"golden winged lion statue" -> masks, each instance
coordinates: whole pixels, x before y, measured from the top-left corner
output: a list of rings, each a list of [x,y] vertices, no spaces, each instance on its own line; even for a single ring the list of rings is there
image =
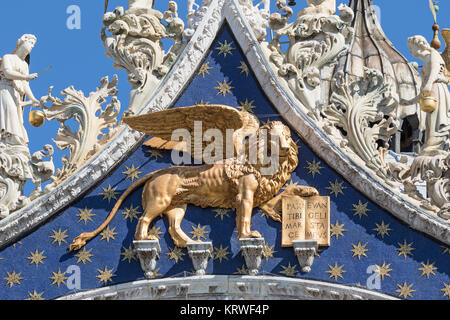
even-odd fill
[[[227,158],[225,152],[227,143],[224,138],[222,154],[219,147],[216,155],[223,156],[222,160],[218,160],[212,163],[193,166],[175,166],[149,173],[134,183],[122,194],[104,223],[93,232],[83,233],[74,239],[69,250],[79,250],[91,239],[98,235],[111,221],[126,198],[136,189],[143,186],[142,200],[143,214],[139,219],[135,234],[135,240],[156,240],[155,236],[149,234],[149,226],[155,218],[166,215],[169,222],[169,232],[176,246],[183,248],[190,242],[195,242],[184,233],[180,226],[189,204],[205,208],[210,207],[236,210],[236,224],[239,238],[261,238],[260,232],[251,229],[251,219],[253,208],[260,207],[274,220],[281,222],[280,209],[280,195],[274,198],[290,179],[291,174],[298,166],[298,148],[291,136],[289,128],[279,121],[270,121],[260,127],[258,119],[250,113],[221,105],[199,105],[192,107],[176,108],[144,115],[124,118],[124,122],[134,129],[154,137],[144,144],[153,148],[186,150],[195,153],[195,139],[194,129],[197,121],[202,121],[202,135],[210,129],[219,130],[225,137],[227,130],[233,129],[232,143],[234,150]],[[263,134],[277,136],[277,139],[267,139],[267,152],[277,149],[277,170],[268,176],[261,173],[267,164],[263,164],[258,154],[256,163],[251,163],[249,153],[253,144],[261,142]],[[306,197],[318,195],[318,191],[311,187],[294,185],[287,188],[282,194],[296,195]],[[192,141],[172,141],[172,131],[183,127],[191,133]],[[258,153],[265,148],[258,148]],[[238,158],[238,154],[245,155]]]

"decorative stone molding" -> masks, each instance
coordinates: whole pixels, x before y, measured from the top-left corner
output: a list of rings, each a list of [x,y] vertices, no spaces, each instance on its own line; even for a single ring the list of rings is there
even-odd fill
[[[144,274],[147,279],[152,279],[155,275],[156,263],[160,256],[161,250],[158,240],[143,240],[139,241],[133,241],[133,244],[138,256],[142,270],[144,271]]]
[[[343,74],[338,74],[330,100],[330,104],[323,107],[323,129],[343,149],[358,156],[366,166],[372,170],[388,184],[392,180],[385,159],[391,137],[398,131],[397,114],[398,103],[393,99],[389,91],[390,85],[385,84],[383,76],[378,70],[365,68],[366,79],[347,83]]]
[[[76,91],[72,86],[64,90],[60,94],[67,97],[63,101],[58,98],[52,97],[51,92],[53,88],[52,86],[47,95],[41,99],[41,106],[47,120],[57,120],[60,124],[60,128],[57,133],[57,137],[53,141],[59,150],[69,150],[70,155],[62,158],[63,167],[57,170],[55,175],[52,179],[52,183],[46,186],[46,192],[50,191],[60,184],[82,166],[105,146],[118,132],[117,121],[121,106],[120,101],[116,98],[118,91],[116,87],[118,83],[118,78],[116,74],[111,82],[105,77],[101,79],[99,88],[86,97],[82,91]],[[72,119],[78,123],[78,130],[74,132],[70,128],[66,122]],[[103,109],[102,106],[110,96],[112,102]],[[50,101],[52,104],[49,108],[44,105]]]
[[[302,269],[302,272],[309,273],[313,264],[315,255],[318,249],[318,244],[316,240],[294,240],[293,243],[294,252],[298,259],[299,264]]]
[[[209,5],[211,4],[211,0],[201,0],[201,5],[196,4],[196,0],[187,0],[188,9],[187,22],[187,27],[183,33],[183,38],[189,41],[192,37],[197,29],[200,23],[207,13]],[[197,10],[194,10],[194,7],[197,7]]]
[[[130,2],[130,7],[125,11],[123,7],[118,7],[112,12],[105,13],[103,20],[104,27],[101,33],[101,38],[105,47],[107,56],[114,59],[113,66],[117,69],[125,69],[128,74],[128,80],[132,86],[130,94],[130,102],[129,111],[136,112],[146,103],[163,76],[165,76],[183,48],[182,35],[185,27],[184,23],[178,16],[177,2],[169,1],[169,8],[164,14],[153,9],[153,0],[147,0],[138,2]],[[161,40],[165,38],[174,40],[175,42],[167,54],[164,53]],[[167,22],[167,26],[162,23],[163,18]],[[106,30],[112,35],[107,36]]]
[[[244,257],[248,271],[249,276],[255,276],[259,273],[259,269],[261,265],[262,259],[265,255],[264,256],[264,251],[265,243],[264,238],[248,238],[244,239],[239,239],[242,254]]]
[[[213,257],[213,249],[212,242],[208,242],[200,243],[193,242],[187,244],[187,248],[190,259],[191,258],[193,266],[197,276],[203,276],[206,274],[206,270],[208,263],[209,259]]]
[[[324,282],[294,278],[263,276],[252,277],[248,276],[213,276],[207,275],[202,277],[172,278],[157,280],[144,280],[75,293],[60,298],[57,300],[163,300],[167,299],[176,300],[198,299],[231,300],[249,299],[268,300],[398,300],[397,298],[363,288]]]
[[[274,106],[287,122],[295,129],[302,139],[308,143],[312,150],[357,189],[394,216],[412,228],[424,233],[446,244],[450,244],[450,223],[419,207],[421,202],[407,198],[386,185],[365,168],[357,163],[331,140],[304,111],[304,107],[300,107],[301,103],[282,83],[273,70],[263,51],[254,35],[235,0],[229,0],[224,7],[224,0],[213,0],[210,5],[204,19],[200,23],[196,32],[167,75],[162,81],[148,102],[139,113],[143,114],[153,110],[162,110],[168,108],[172,102],[183,90],[202,62],[218,31],[226,19],[264,91]],[[108,173],[129,156],[144,139],[143,135],[125,127],[104,149],[92,158],[90,162],[49,193],[32,202],[29,206],[16,212],[0,222],[0,247],[4,247],[50,219],[89,190]]]
[[[253,31],[256,38],[260,41],[264,41],[267,36],[267,29],[269,26],[270,4],[270,0],[259,1],[259,4],[255,5],[253,0],[238,0],[244,15],[251,27]],[[258,8],[263,4],[263,9]]]

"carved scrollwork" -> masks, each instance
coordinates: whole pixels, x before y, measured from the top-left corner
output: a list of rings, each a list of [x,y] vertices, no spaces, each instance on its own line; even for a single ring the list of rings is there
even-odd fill
[[[47,120],[57,120],[61,126],[57,133],[57,137],[53,140],[59,150],[69,150],[70,155],[62,158],[63,167],[57,170],[53,182],[46,187],[47,191],[52,189],[68,177],[85,163],[103,147],[117,132],[117,119],[120,109],[120,103],[116,96],[118,92],[117,87],[118,79],[116,75],[111,82],[105,76],[101,81],[100,87],[96,91],[91,93],[89,97],[85,97],[83,92],[77,91],[72,87],[63,90],[60,94],[67,97],[63,100],[51,96],[52,86],[47,95],[41,99],[41,104]],[[74,132],[70,127],[68,121],[72,119],[78,123],[78,129]],[[108,97],[112,97],[110,103],[103,110],[102,106]],[[48,109],[45,105],[49,101],[53,104]]]
[[[292,91],[314,118],[319,119],[315,110],[320,97],[321,70],[324,66],[334,64],[341,55],[346,53],[353,38],[354,32],[350,25],[354,14],[352,9],[346,6],[340,6],[341,16],[319,12],[312,14],[305,10],[299,13],[297,20],[290,24],[286,23],[293,13],[291,8],[287,8],[285,0],[277,0],[277,6],[283,14],[277,13],[271,14],[269,25],[275,34],[268,47],[271,51],[269,58],[278,70],[278,74],[285,79]],[[289,46],[286,52],[282,51],[281,39],[285,35],[289,40]]]
[[[366,79],[350,83],[343,80],[343,74],[338,74],[335,83],[335,88],[330,100],[330,104],[324,107],[322,114],[326,120],[323,129],[343,147],[351,150],[361,158],[369,168],[373,169],[378,175],[387,181],[391,178],[384,158],[389,146],[389,139],[398,131],[398,124],[396,118],[398,105],[389,93],[390,85],[385,83],[382,75],[379,71],[365,68]]]
[[[125,11],[123,7],[118,7],[112,12],[107,12],[103,18],[104,27],[101,33],[101,38],[106,49],[106,55],[114,59],[113,66],[117,69],[125,69],[128,75],[128,80],[132,86],[129,109],[134,112],[142,105],[163,76],[165,76],[183,47],[182,36],[185,27],[184,23],[178,16],[178,8],[176,2],[169,0],[169,8],[164,14],[152,8],[154,0],[148,0],[139,2],[130,2],[130,7]],[[174,40],[174,46],[165,54],[161,40],[165,38]],[[167,24],[162,24],[163,19]],[[110,33],[109,37],[106,32]]]

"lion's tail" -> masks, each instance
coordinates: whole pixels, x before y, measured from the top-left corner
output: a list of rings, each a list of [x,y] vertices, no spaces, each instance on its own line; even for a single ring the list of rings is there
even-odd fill
[[[131,185],[121,196],[116,203],[106,220],[95,230],[91,232],[82,233],[77,237],[73,240],[72,244],[69,246],[69,250],[72,251],[81,249],[86,243],[88,241],[95,237],[106,228],[106,227],[111,221],[114,217],[117,212],[124,201],[132,192],[143,185],[155,175],[160,170],[150,173],[140,179]]]

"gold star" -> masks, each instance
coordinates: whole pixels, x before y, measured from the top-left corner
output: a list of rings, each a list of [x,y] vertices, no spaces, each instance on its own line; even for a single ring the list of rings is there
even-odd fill
[[[146,151],[144,151],[150,155],[148,156],[150,160],[153,158],[155,158],[155,160],[158,160],[158,158],[163,158],[163,157],[162,153],[158,150],[151,149]]]
[[[418,270],[422,271],[421,277],[425,275],[427,276],[427,279],[429,279],[430,275],[435,275],[435,273],[434,271],[438,269],[438,268],[433,265],[435,264],[434,261],[431,265],[429,262],[429,260],[427,260],[427,263],[422,263],[421,262],[422,266],[421,268],[418,268]]]
[[[335,194],[336,199],[340,193],[341,194],[344,195],[343,190],[347,188],[348,187],[343,186],[343,181],[339,183],[338,182],[336,178],[335,183],[333,183],[330,181],[329,180],[330,186],[325,188],[330,190],[330,195],[333,194]]]
[[[223,54],[225,58],[228,54],[232,55],[232,50],[234,50],[234,48],[232,46],[233,42],[228,43],[226,39],[223,43],[221,42],[219,42],[219,46],[215,49],[219,51],[219,55],[222,54]]]
[[[375,222],[376,226],[377,227],[372,230],[377,231],[377,235],[381,235],[381,236],[383,239],[385,235],[389,236],[389,231],[391,231],[393,230],[389,228],[390,224],[384,224],[384,221],[382,221],[381,225],[380,225],[376,223]]]
[[[363,246],[359,240],[357,245],[352,244],[353,247],[354,248],[349,251],[353,252],[353,256],[352,257],[358,256],[358,260],[360,260],[361,256],[367,257],[366,252],[370,250],[368,249],[366,249],[367,241]]]
[[[372,211],[366,207],[368,206],[368,202],[367,201],[364,205],[359,199],[358,204],[352,204],[353,208],[354,213],[355,211],[354,216],[359,216],[360,220],[362,217],[363,216],[368,216],[367,213],[368,211]]]
[[[270,245],[266,242],[264,245],[264,250],[263,250],[266,261],[267,263],[269,260],[269,258],[274,258],[273,255],[278,251],[275,251],[273,250],[275,245],[269,246]]]
[[[110,229],[108,225],[105,230],[101,233],[99,234],[102,236],[100,240],[106,240],[109,244],[110,239],[115,240],[115,235],[119,234],[115,232],[114,233],[115,227],[112,229]]]
[[[21,277],[21,271],[20,273],[16,273],[14,269],[12,272],[13,273],[6,272],[8,276],[3,279],[6,280],[6,285],[12,287],[16,284],[18,285],[22,284],[19,282],[25,278]]]
[[[448,297],[450,300],[450,283],[446,284],[447,283],[443,283],[444,286],[445,287],[440,290],[441,291],[445,292],[443,293],[443,297]]]
[[[270,217],[264,210],[260,210],[257,212],[261,215],[260,216],[264,218],[265,217],[270,218]]]
[[[22,243],[23,242],[19,241],[18,242],[13,244],[13,248],[16,248],[17,245],[22,245]]]
[[[253,109],[254,109],[257,107],[253,105],[254,101],[255,100],[248,101],[247,97],[245,100],[245,102],[240,102],[240,106],[238,107],[241,112],[244,112],[253,113]]]
[[[221,221],[223,221],[224,216],[229,217],[230,217],[228,213],[230,211],[226,209],[218,208],[220,209],[215,209],[212,211],[216,212],[215,218],[220,217]]]
[[[329,276],[330,280],[333,277],[336,282],[338,279],[339,278],[344,279],[342,275],[344,273],[346,273],[346,271],[342,269],[344,266],[345,265],[338,266],[337,263],[336,261],[334,266],[328,265],[330,270],[329,270],[325,272],[330,274]]]
[[[205,63],[201,66],[199,71],[197,75],[199,76],[201,75],[204,79],[207,73],[208,75],[210,74],[209,70],[213,69],[213,68],[209,66],[209,62]]]
[[[156,268],[154,272],[153,270],[153,274],[150,278],[150,279],[154,279],[163,275],[158,273],[160,269],[161,268],[157,268],[157,270]]]
[[[137,168],[136,169],[133,163],[132,165],[129,169],[126,165],[126,171],[121,173],[127,176],[126,179],[130,179],[132,183],[134,180],[135,179],[139,179],[139,175],[143,173],[142,172],[137,170],[139,170],[139,167]]]
[[[30,252],[31,256],[25,258],[30,260],[30,265],[34,263],[36,265],[36,269],[38,267],[39,263],[44,264],[43,260],[46,259],[46,256],[42,255],[44,254],[44,249],[42,252],[38,252],[37,248],[34,253],[32,252]]]
[[[155,237],[159,240],[161,239],[160,236],[160,235],[164,233],[160,232],[160,227],[157,227],[156,229],[155,225],[148,233],[148,235],[151,235]]]
[[[228,82],[227,82],[225,78],[222,83],[217,81],[218,86],[214,88],[218,91],[217,94],[218,95],[222,94],[225,98],[226,94],[232,94],[231,89],[233,89],[235,88],[231,86],[232,81]]]
[[[412,289],[413,284],[407,285],[406,280],[403,285],[397,284],[398,289],[394,291],[400,294],[397,295],[405,299],[408,297],[413,297],[411,294],[417,290]]]
[[[138,210],[139,207],[134,208],[132,204],[129,208],[125,208],[125,211],[121,213],[124,215],[124,220],[130,219],[130,222],[132,222],[134,218],[137,219],[138,219],[137,216],[142,213]]]
[[[241,74],[245,73],[247,78],[249,74],[249,69],[247,65],[244,61],[240,61],[240,66],[238,67],[237,68],[241,70],[240,73]]]
[[[96,277],[99,279],[98,282],[99,283],[103,282],[104,286],[105,285],[109,282],[113,282],[111,278],[115,276],[112,272],[113,269],[109,270],[107,268],[105,265],[104,270],[97,269],[98,273],[99,273]]]
[[[349,230],[343,228],[344,226],[344,224],[341,225],[340,226],[338,221],[337,220],[335,225],[331,224],[330,225],[331,227],[330,231],[331,237],[335,236],[337,240],[340,236],[344,237],[343,231],[344,232]]]
[[[67,230],[67,229],[62,232],[60,227],[57,233],[54,229],[53,231],[52,229],[53,235],[49,237],[52,238],[53,238],[52,244],[56,242],[58,242],[58,246],[62,246],[61,245],[62,242],[67,243],[66,238],[70,236],[66,234]]]
[[[416,249],[412,247],[413,243],[407,244],[405,239],[403,244],[399,243],[398,242],[399,248],[397,248],[395,249],[399,252],[398,255],[399,256],[403,255],[406,260],[407,255],[411,255],[412,257],[411,251]]]
[[[29,298],[25,299],[26,300],[45,300],[42,296],[44,292],[44,291],[40,293],[36,293],[38,292],[35,290],[32,292],[34,293],[28,292]]]
[[[192,238],[193,240],[198,239],[196,240],[201,240],[202,238],[206,240],[206,236],[205,235],[209,233],[209,232],[205,230],[206,228],[206,226],[201,227],[199,223],[197,227],[194,227],[192,226],[193,231],[192,231],[188,233],[192,234]]]
[[[96,215],[92,213],[93,210],[86,207],[85,208],[84,210],[78,209],[79,210],[79,214],[75,215],[79,217],[78,223],[79,222],[84,221],[85,225],[87,224],[88,220],[93,222],[92,217]]]
[[[117,187],[113,188],[112,189],[110,183],[107,188],[103,188],[102,186],[103,192],[98,194],[103,196],[103,199],[101,200],[108,200],[108,204],[111,200],[112,199],[117,200],[117,194],[118,192],[114,191],[118,188]]]
[[[241,265],[243,266],[240,268],[236,268],[237,271],[232,274],[239,275],[247,275],[248,273],[247,269],[246,269],[245,265]]]
[[[281,189],[284,191],[289,189],[293,187],[297,187],[298,185],[298,183],[297,182],[293,182],[293,180],[291,180]]]
[[[123,261],[128,260],[128,263],[131,263],[131,260],[137,260],[136,256],[136,252],[133,247],[132,249],[131,243],[129,247],[130,248],[127,248],[123,247],[124,250],[125,251],[120,254],[124,256],[122,260]]]
[[[195,102],[194,104],[195,106],[202,105],[207,105],[211,104],[207,101],[206,102],[202,99],[201,98],[200,102]]]
[[[183,259],[182,257],[186,254],[184,253],[183,253],[181,248],[175,246],[173,249],[169,247],[170,252],[165,254],[169,256],[168,260],[174,260],[176,264],[179,260],[182,261],[183,261]]]
[[[216,260],[218,259],[221,264],[223,259],[228,260],[227,256],[232,253],[227,251],[229,247],[223,248],[222,243],[219,248],[214,248],[214,260]]]
[[[54,281],[50,284],[53,285],[55,285],[55,283],[58,287],[59,288],[61,284],[65,284],[65,281],[69,278],[65,276],[66,272],[61,273],[61,271],[59,267],[57,273],[53,272],[53,276],[52,276],[48,278]]]
[[[321,174],[320,170],[325,168],[320,166],[321,162],[320,161],[316,162],[315,158],[312,162],[307,161],[308,165],[305,168],[309,170],[308,174],[311,174],[314,179],[315,175],[316,174]]]
[[[382,266],[376,265],[375,265],[377,269],[375,271],[378,275],[379,278],[380,276],[383,281],[385,276],[391,277],[389,273],[389,272],[393,270],[389,268],[391,264],[387,264],[387,266],[385,262],[384,261]]]
[[[445,246],[441,246],[442,249],[443,247],[443,251],[442,254],[450,254],[450,247]]]
[[[90,258],[94,256],[95,255],[91,254],[92,249],[86,250],[86,247],[82,247],[84,248],[74,255],[78,258],[76,263],[80,263],[81,261],[84,265],[87,262],[92,262]]]
[[[278,273],[283,274],[289,277],[295,277],[295,275],[299,272],[296,269],[297,265],[291,266],[289,261],[288,266],[285,266],[281,265],[281,268],[283,268],[283,271],[281,271]]]

